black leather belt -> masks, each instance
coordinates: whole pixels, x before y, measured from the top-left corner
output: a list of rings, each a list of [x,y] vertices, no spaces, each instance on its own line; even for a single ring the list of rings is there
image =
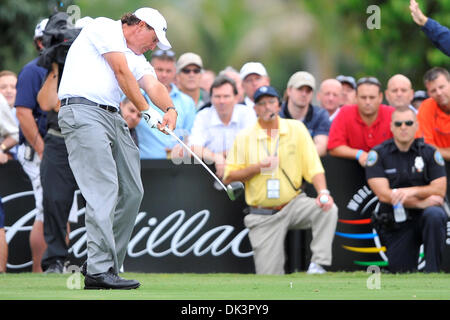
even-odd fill
[[[88,99],[81,97],[72,97],[70,98],[66,98],[61,100],[61,106],[69,105],[74,104],[81,104],[93,106],[97,106],[103,109],[113,113],[118,111],[118,108],[112,106],[99,104],[92,101]]]

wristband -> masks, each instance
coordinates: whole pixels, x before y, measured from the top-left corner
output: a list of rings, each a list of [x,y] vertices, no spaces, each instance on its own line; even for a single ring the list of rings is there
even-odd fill
[[[363,152],[364,151],[360,149],[359,151],[358,149],[358,151],[355,158],[357,159],[355,160],[359,160],[359,159]]]
[[[327,189],[323,189],[319,191],[319,194],[325,194],[330,195],[330,191]]]

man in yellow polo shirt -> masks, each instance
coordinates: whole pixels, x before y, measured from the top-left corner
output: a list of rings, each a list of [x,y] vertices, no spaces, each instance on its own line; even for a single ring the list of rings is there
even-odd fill
[[[321,266],[330,266],[332,259],[332,246],[337,220],[338,209],[327,188],[324,170],[310,134],[302,122],[289,119],[281,119],[278,115],[280,108],[280,101],[278,93],[272,86],[262,86],[254,93],[255,109],[259,121],[253,126],[243,130],[237,136],[227,156],[224,178],[224,183],[228,184],[232,181],[241,181],[245,183],[245,198],[250,210],[243,222],[249,230],[249,238],[253,249],[255,265],[257,274],[283,274],[285,261],[284,242],[288,229],[312,229],[312,238],[311,246],[312,256],[308,273],[323,273],[327,271]],[[319,196],[315,199],[306,196],[301,189],[302,179],[312,183]]]

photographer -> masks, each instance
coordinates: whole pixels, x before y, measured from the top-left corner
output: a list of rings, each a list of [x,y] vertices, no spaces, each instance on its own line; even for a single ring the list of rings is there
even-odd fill
[[[68,223],[70,213],[76,214],[77,204],[74,194],[78,187],[68,161],[68,154],[58,121],[58,115],[60,104],[57,93],[61,73],[63,69],[68,48],[80,31],[67,24],[67,13],[58,12],[51,16],[44,32],[44,42],[47,46],[40,58],[39,64],[49,70],[45,81],[37,96],[37,100],[42,110],[47,111],[47,134],[44,139],[45,146],[40,167],[43,193],[44,223],[44,236],[47,244],[47,248],[42,259],[42,268],[47,273],[62,273],[65,261],[69,255],[68,250],[69,241],[68,234],[70,229]]]
[[[393,139],[388,140],[372,149],[368,155],[365,169],[368,184],[380,201],[379,211],[374,213],[374,223],[381,240],[386,246],[390,272],[412,272],[417,270],[420,246],[423,242],[426,262],[424,272],[439,272],[441,257],[444,247],[447,216],[442,206],[446,194],[447,180],[444,160],[439,152],[432,146],[424,143],[422,138],[414,138],[418,125],[415,112],[408,108],[404,110],[397,110],[392,113],[391,128]]]

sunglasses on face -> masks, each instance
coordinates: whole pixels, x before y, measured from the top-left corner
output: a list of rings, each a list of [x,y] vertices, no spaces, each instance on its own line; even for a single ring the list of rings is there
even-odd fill
[[[357,82],[357,87],[363,84],[371,84],[379,86],[381,89],[381,84],[377,78],[373,77],[362,77],[364,78],[360,78]]]
[[[181,69],[181,72],[185,74],[193,73],[198,74],[202,71],[201,70],[200,68],[191,68],[193,69],[187,68],[183,68],[185,69]]]
[[[394,124],[395,127],[401,127],[403,123],[407,126],[410,127],[414,124],[414,121],[410,120],[406,120],[408,121],[395,121]]]
[[[163,50],[159,49],[152,53],[152,57],[157,57],[166,56],[171,58],[175,57],[175,53],[171,50]]]

